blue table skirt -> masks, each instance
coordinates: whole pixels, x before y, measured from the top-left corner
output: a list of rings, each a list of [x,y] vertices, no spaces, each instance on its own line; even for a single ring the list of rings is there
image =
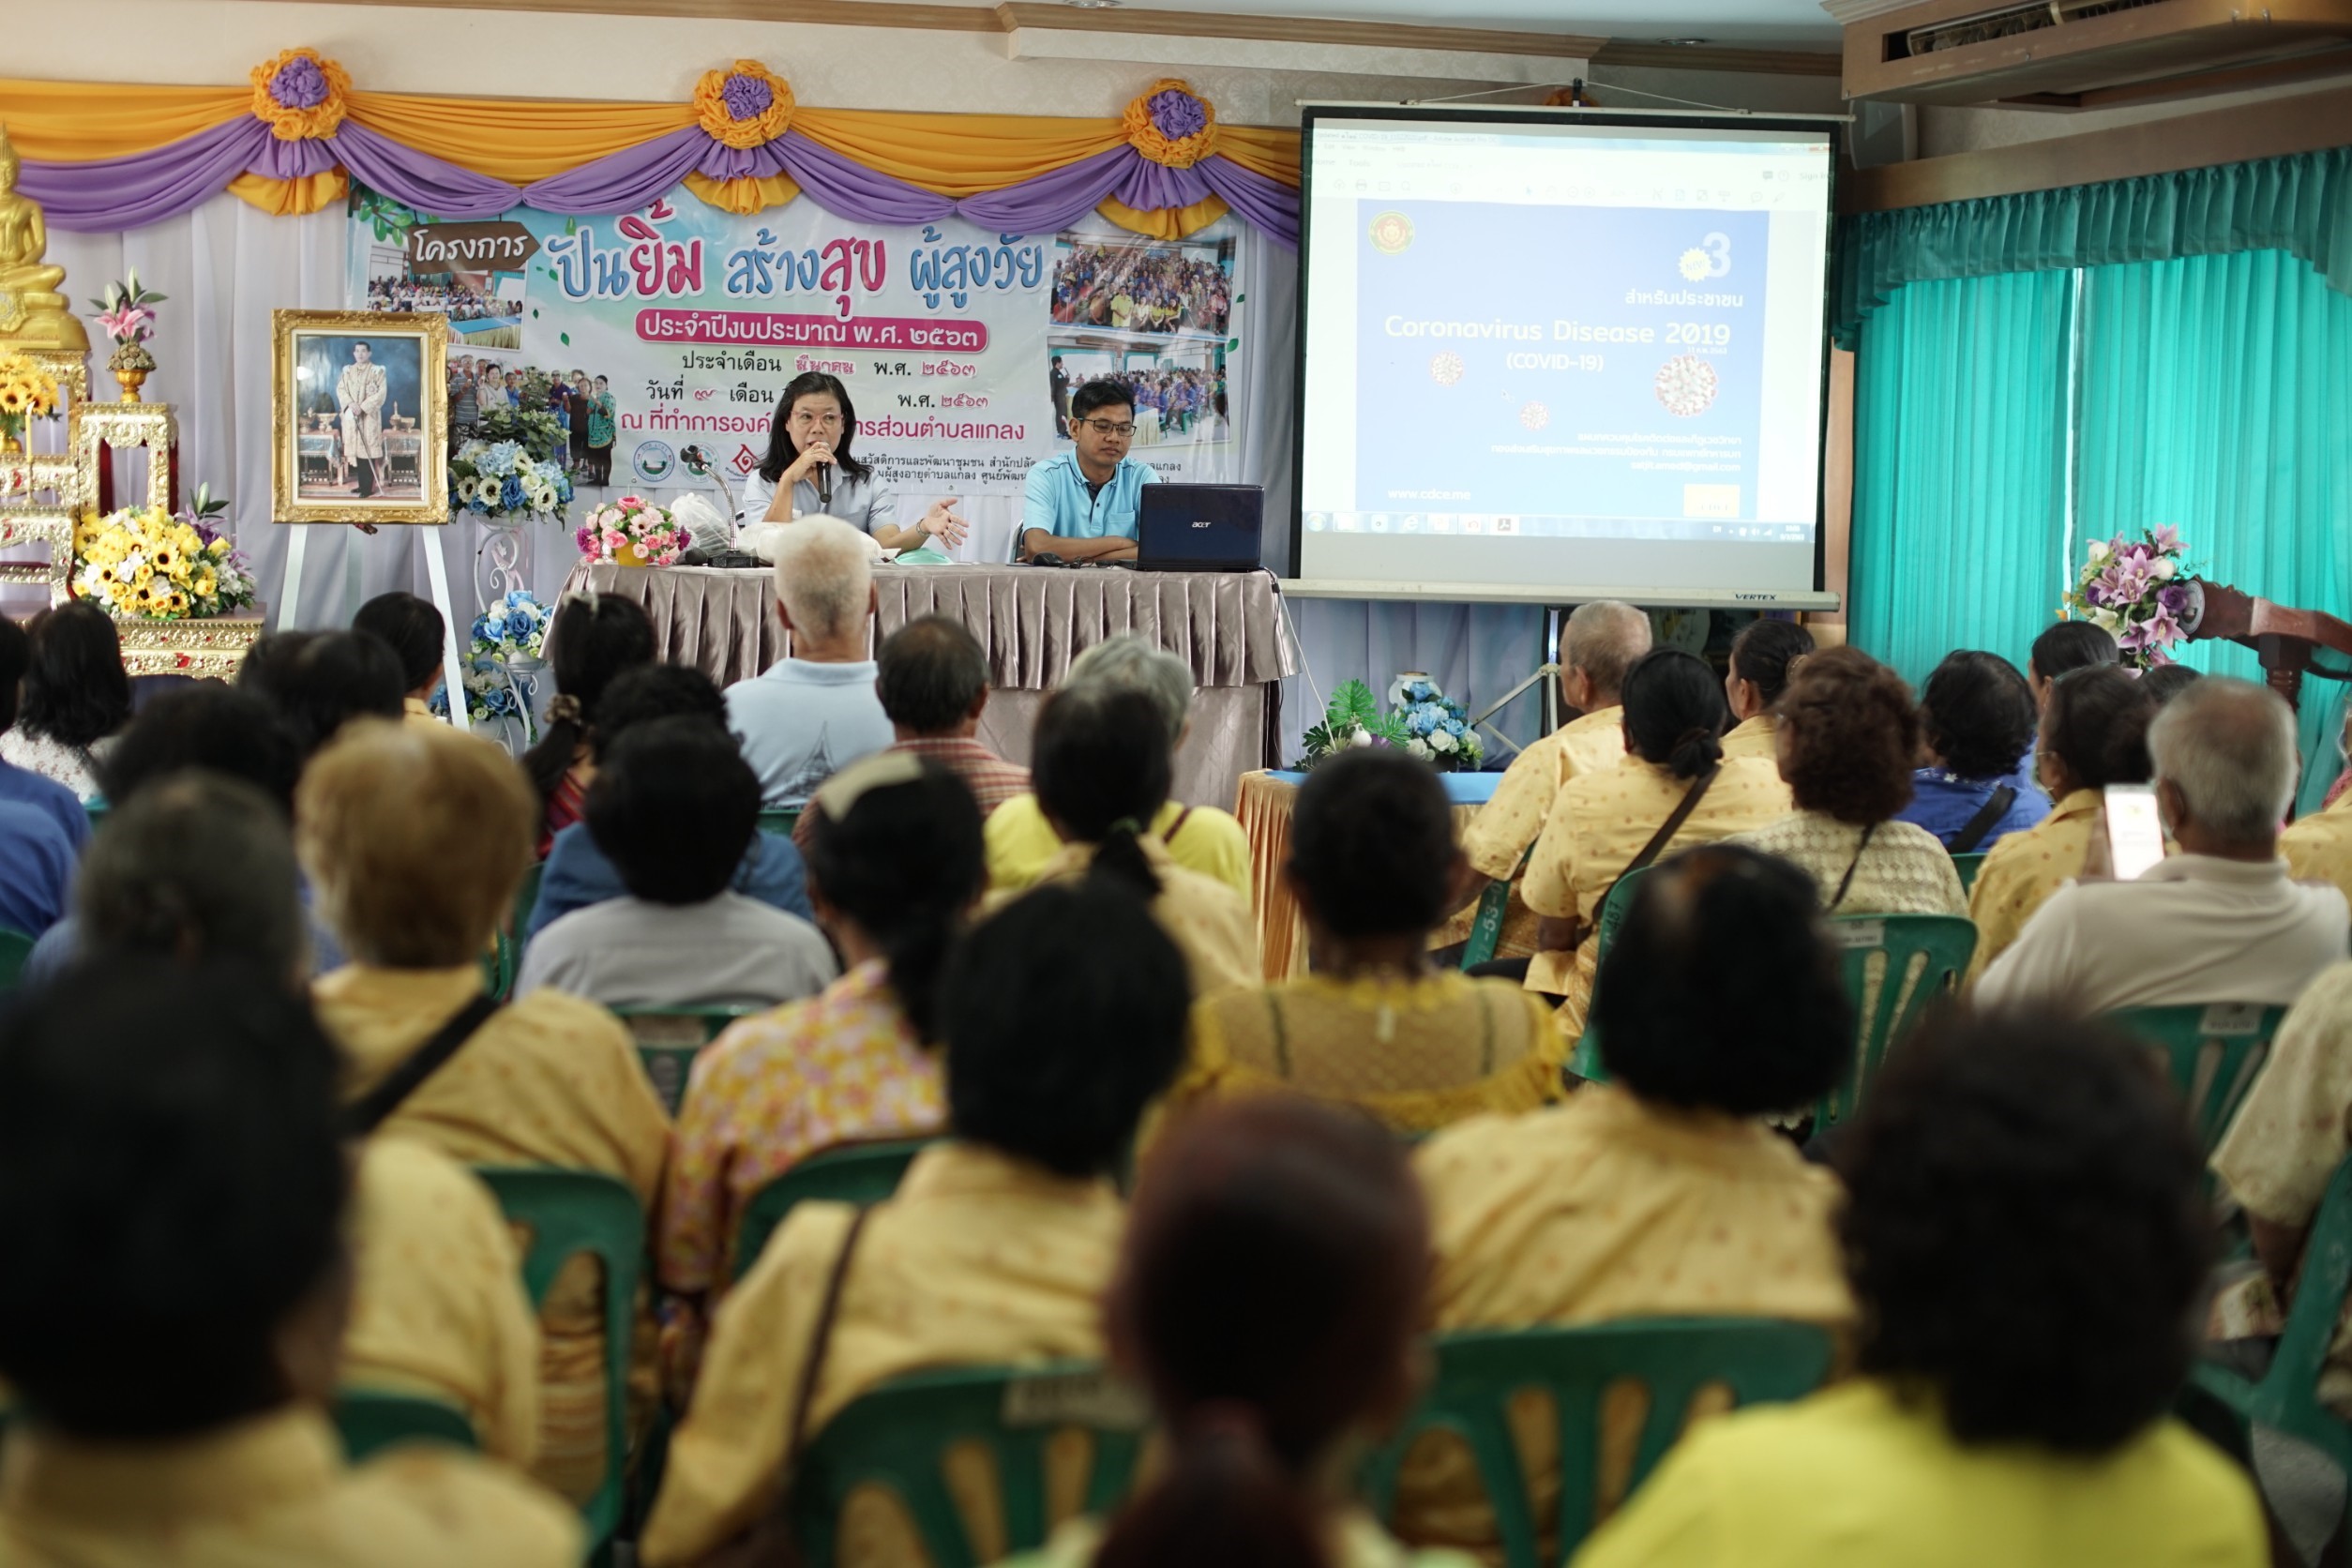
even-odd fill
[[[1501,776],[1500,773],[1480,772],[1440,773],[1440,782],[1444,785],[1450,801],[1456,806],[1485,804],[1490,800]],[[1304,772],[1285,770],[1270,770],[1269,776],[1295,786],[1303,784],[1307,776]]]

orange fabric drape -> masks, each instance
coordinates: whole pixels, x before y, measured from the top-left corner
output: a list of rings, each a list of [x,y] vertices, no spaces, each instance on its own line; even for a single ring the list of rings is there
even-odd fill
[[[1143,211],[1108,199],[1098,204],[1095,210],[1108,220],[1147,238],[1169,240],[1184,238],[1210,226],[1229,212],[1229,205],[1221,198],[1212,196],[1188,207]]]
[[[490,177],[522,186],[697,123],[692,104],[626,103],[441,98],[354,91],[350,97],[352,119],[408,146]]]
[[[159,87],[0,79],[0,120],[20,155],[38,161],[84,161],[129,156],[187,137],[249,112],[252,89],[244,83],[233,87]]]
[[[227,188],[229,192],[271,216],[296,216],[316,212],[344,200],[349,191],[349,177],[339,169],[286,181],[249,173],[238,175]]]

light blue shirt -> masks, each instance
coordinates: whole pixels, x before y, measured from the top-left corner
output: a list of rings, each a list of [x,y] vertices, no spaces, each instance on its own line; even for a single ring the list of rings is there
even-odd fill
[[[38,807],[13,801],[0,801],[0,927],[38,939],[65,915],[76,864],[76,848],[52,815]]]
[[[1021,535],[1033,529],[1068,538],[1136,537],[1141,488],[1159,481],[1151,465],[1132,457],[1123,458],[1111,477],[1097,494],[1091,494],[1075,453],[1063,453],[1033,465],[1027,477],[1022,523],[1015,537],[1014,551],[1018,558]]]
[[[725,691],[730,729],[742,737],[744,757],[760,777],[765,808],[799,807],[835,771],[894,744],[896,733],[876,695],[877,664],[870,660],[841,664],[818,664],[787,657],[756,677],[733,685]]]

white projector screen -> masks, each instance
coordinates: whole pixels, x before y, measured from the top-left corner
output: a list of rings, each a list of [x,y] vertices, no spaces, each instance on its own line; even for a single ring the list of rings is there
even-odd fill
[[[1800,603],[1818,596],[1826,292],[1836,128],[1825,120],[1313,105],[1304,117],[1298,506],[1291,556],[1301,590],[1560,603],[1610,595],[1652,604]]]

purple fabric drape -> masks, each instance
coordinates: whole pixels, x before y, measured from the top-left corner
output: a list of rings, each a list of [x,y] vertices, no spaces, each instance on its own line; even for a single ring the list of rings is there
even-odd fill
[[[152,224],[188,212],[219,192],[256,159],[264,157],[274,138],[267,125],[247,114],[144,153],[86,162],[23,162],[18,187],[42,206],[51,226],[73,232],[111,232]]]
[[[522,189],[520,202],[542,210],[571,216],[607,215],[627,212],[648,204],[695,171],[703,151],[717,144],[698,126],[689,126],[536,182]]]
[[[1299,235],[1300,194],[1298,188],[1259,173],[1219,155],[1214,155],[1195,166],[1213,192],[1226,201],[1236,215],[1289,249],[1296,249]]]
[[[921,224],[949,216],[956,210],[953,200],[866,167],[792,130],[776,143],[782,154],[783,167],[809,196],[827,211],[857,220],[898,224]]]
[[[421,212],[446,219],[491,218],[520,204],[523,196],[519,188],[407,147],[366,127],[346,119],[329,142],[293,143],[297,145],[329,147],[354,178]]]

